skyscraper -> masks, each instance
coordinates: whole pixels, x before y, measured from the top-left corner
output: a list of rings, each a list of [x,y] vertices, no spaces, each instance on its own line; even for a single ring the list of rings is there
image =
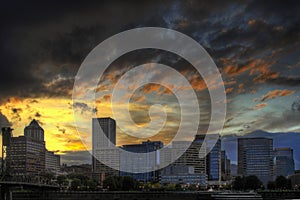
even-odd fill
[[[206,174],[206,158],[204,157],[200,157],[200,155],[205,155],[205,152],[200,152],[202,151],[206,151],[206,148],[201,148],[202,145],[206,145],[202,143],[204,143],[205,135],[196,135],[194,140],[187,150],[172,164],[177,165],[182,165],[193,166],[194,168],[194,173],[197,174]],[[182,148],[186,146],[186,142],[184,141],[175,141],[172,143],[173,155],[173,156],[177,157],[178,152],[182,152]]]
[[[116,144],[116,121],[113,119],[109,117],[105,118],[93,118],[92,121],[92,135],[93,145],[93,149],[99,149],[103,148],[110,147],[110,145],[106,139],[105,140],[105,136],[107,137],[110,142],[114,145]],[[104,134],[105,135],[101,134],[101,133],[101,128]]]
[[[276,148],[275,151],[275,175],[278,176],[283,175],[281,176],[286,176],[293,175],[294,173],[295,167],[293,155],[293,149],[289,148]]]
[[[230,180],[231,176],[231,166],[230,159],[227,158],[226,151],[224,150],[222,151],[221,152],[221,180],[223,181]]]
[[[93,172],[102,174],[101,175],[102,178],[108,175],[119,175],[119,171],[115,169],[119,169],[119,153],[118,149],[114,149],[112,145],[116,145],[116,122],[114,119],[107,117],[109,118],[92,118],[92,153],[93,151],[92,164]],[[104,164],[109,162],[110,166],[114,166],[114,169]],[[104,134],[101,133],[101,129],[102,130]],[[109,140],[112,144],[107,141]],[[98,161],[101,159],[102,162]]]
[[[219,138],[216,143],[211,150],[207,155],[207,170],[208,180],[211,181],[220,181],[221,179],[221,142],[220,138]]]
[[[265,185],[269,181],[273,181],[273,166],[274,168],[273,160],[274,156],[273,155],[273,139],[267,138],[238,138],[238,175],[247,176],[252,175],[256,175]]]

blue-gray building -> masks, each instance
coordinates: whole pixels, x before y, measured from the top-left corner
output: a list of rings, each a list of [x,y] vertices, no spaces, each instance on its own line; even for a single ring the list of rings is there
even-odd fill
[[[150,154],[146,158],[141,156],[141,157],[137,156],[132,159],[127,158],[126,154],[123,154],[121,151],[120,158],[120,175],[123,176],[129,176],[134,178],[137,180],[145,182],[150,181],[157,181],[159,177],[159,172],[157,169],[159,162],[160,155],[159,154],[159,149],[163,148],[163,143],[159,141],[149,141],[148,139],[148,141],[137,144],[123,145],[123,150],[136,153],[147,153],[155,151],[157,152],[154,154]],[[138,171],[138,169],[145,166],[145,162],[147,167],[149,167],[150,172],[142,173],[133,173],[127,171]]]
[[[211,181],[220,181],[221,179],[221,142],[220,137],[212,149],[207,155],[207,172],[208,180]]]
[[[295,170],[295,167],[293,155],[293,149],[289,148],[276,148],[275,151],[275,176],[281,176],[279,175],[286,176],[293,175]]]
[[[273,181],[274,171],[274,164],[273,143],[273,139],[269,138],[257,137],[259,138],[238,138],[238,175],[242,176],[246,176],[255,175],[266,185],[269,181]]]

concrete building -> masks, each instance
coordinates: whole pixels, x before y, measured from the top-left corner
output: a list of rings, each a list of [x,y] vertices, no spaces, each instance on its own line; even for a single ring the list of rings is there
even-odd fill
[[[13,175],[27,175],[32,174],[39,175],[45,173],[45,151],[44,130],[41,128],[36,120],[32,120],[30,124],[24,129],[24,136],[14,137],[11,138],[10,151],[7,156],[9,157],[10,161],[10,173]]]
[[[92,161],[92,165],[93,173],[97,173],[101,177],[105,178],[105,176],[112,175],[119,175],[119,151],[111,147],[116,144],[116,122],[114,119],[107,117],[109,118],[92,118],[92,150],[93,154]],[[108,167],[107,164],[114,167],[115,168]],[[102,130],[104,134],[100,134]],[[110,140],[111,144],[107,141]],[[100,162],[100,157],[102,162]]]
[[[295,170],[295,166],[293,154],[293,149],[289,148],[276,148],[274,152],[275,154],[275,175],[276,177],[281,175],[286,177],[290,175],[293,175]]]
[[[60,155],[56,155],[54,152],[48,151],[46,149],[45,154],[45,166],[46,172],[51,172],[55,174],[56,174],[60,173],[61,169],[60,171]]]
[[[122,148],[123,150],[136,153],[140,153],[140,156],[139,154],[135,157],[130,159],[125,155],[128,155],[122,152],[121,151],[120,158],[120,175],[123,176],[130,176],[136,179],[137,180],[146,182],[149,181],[157,181],[159,177],[159,171],[157,170],[159,165],[159,157],[160,159],[159,149],[163,148],[163,143],[159,141],[147,141],[140,144],[123,145]],[[145,169],[150,171],[151,172],[139,173],[130,173],[133,172],[137,172],[141,169]],[[142,153],[148,153],[150,152],[155,152],[152,154],[148,154],[147,157],[143,156]]]
[[[273,139],[265,138],[238,138],[238,175],[244,176],[255,175],[266,185],[268,181],[272,181],[274,176],[273,151]]]
[[[205,155],[206,150],[206,146],[205,145],[202,149],[201,146],[204,145],[204,141],[205,135],[196,135],[195,138],[191,144],[188,148],[172,165],[181,165],[192,166],[194,169],[194,174],[201,175],[201,177],[206,177],[207,179],[207,175],[206,166],[207,166],[206,161],[206,157],[202,157],[199,155]],[[186,147],[187,143],[184,141],[173,141],[172,146],[173,155],[176,159],[178,156],[178,152],[182,152],[182,149]]]
[[[201,187],[206,187],[207,183],[207,178],[206,174],[195,174],[194,172],[194,168],[193,166],[181,165],[170,165],[162,170],[161,173],[160,182],[163,184],[173,183],[176,184],[196,184],[200,186]]]
[[[221,151],[221,179],[222,181],[226,181],[231,179],[231,166],[230,159],[227,158],[226,151],[224,150],[225,151]]]

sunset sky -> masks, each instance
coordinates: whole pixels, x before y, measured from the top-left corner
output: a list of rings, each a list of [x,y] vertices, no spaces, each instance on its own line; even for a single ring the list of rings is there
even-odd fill
[[[107,1],[97,3],[52,1],[7,1],[1,4],[1,15],[0,50],[1,55],[0,104],[0,126],[12,126],[14,136],[23,135],[23,128],[36,118],[44,129],[47,149],[66,155],[77,155],[77,151],[87,150],[79,138],[74,122],[73,109],[82,112],[82,127],[78,127],[82,132],[83,137],[90,134],[91,118],[85,118],[85,112],[96,111],[97,116],[102,117],[112,116],[110,103],[112,90],[120,77],[135,66],[151,62],[156,62],[171,66],[187,78],[196,92],[201,110],[204,114],[201,118],[199,132],[205,132],[210,114],[210,101],[206,84],[187,61],[171,53],[150,49],[131,52],[114,61],[99,82],[95,108],[80,101],[73,104],[72,95],[74,80],[81,63],[93,48],[109,37],[122,31],[140,27],[161,27],[173,29],[182,32],[200,43],[212,57],[222,75],[227,95],[227,118],[222,135],[245,135],[257,130],[261,130],[273,133],[278,132],[300,132],[299,92],[300,80],[300,3],[296,1],[198,1],[189,0],[185,1],[118,1],[111,2]],[[168,143],[177,131],[180,118],[178,103],[173,93],[164,87],[153,84],[147,84],[132,95],[129,108],[133,119],[141,127],[149,122],[148,110],[151,104],[162,103],[168,115],[166,124],[159,134],[150,138]],[[117,144],[134,143],[145,139],[130,137],[118,129]],[[158,73],[156,79],[164,79],[164,74]]]

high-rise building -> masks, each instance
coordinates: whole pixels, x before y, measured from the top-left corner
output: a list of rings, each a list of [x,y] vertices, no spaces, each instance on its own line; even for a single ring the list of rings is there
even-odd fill
[[[108,141],[109,140],[114,146],[116,143],[116,121],[113,119],[109,117],[105,118],[93,118],[92,121],[92,135],[93,145],[93,149],[102,149],[107,147],[111,147],[111,146]],[[104,134],[101,133],[101,129],[102,130]]]
[[[207,155],[207,170],[208,180],[211,181],[221,181],[221,141],[219,137],[217,141],[215,144]]]
[[[44,142],[44,132],[43,128],[41,128],[38,122],[34,119],[33,119],[29,125],[30,126],[25,127],[24,132],[24,136],[26,136],[28,138],[32,138],[34,140]]]
[[[289,148],[276,148],[275,151],[275,176],[281,176],[279,175],[286,176],[293,175],[295,170],[295,167],[293,153],[293,149]]]
[[[60,155],[56,155],[54,152],[48,151],[46,149],[45,156],[45,168],[47,172],[51,172],[55,174],[58,174],[60,171]]]
[[[122,149],[129,152],[138,153],[134,158],[129,159],[129,158],[126,153],[121,152],[120,159],[120,175],[123,176],[130,176],[136,179],[137,180],[146,182],[149,181],[156,181],[158,180],[159,172],[157,169],[159,164],[159,157],[160,159],[159,149],[163,148],[163,143],[159,141],[148,141],[144,142],[140,143],[142,144],[137,144],[123,145]],[[141,169],[147,170],[150,172],[140,173],[130,173],[133,172],[137,172]],[[155,152],[152,154],[147,154],[146,158],[144,153],[148,153],[151,152]]]
[[[273,139],[267,138],[258,138],[238,138],[238,175],[244,176],[255,175],[266,185],[268,181],[272,181],[274,173],[273,170],[274,165],[273,162]]]
[[[230,180],[231,176],[231,166],[230,159],[227,158],[226,151],[224,150],[222,151],[221,152],[221,180],[223,181]]]
[[[35,174],[37,175],[45,173],[45,150],[46,152],[44,137],[44,130],[40,126],[36,120],[32,120],[30,124],[24,130],[24,136],[14,137],[11,138],[11,143],[9,155],[10,159],[10,173],[14,175],[22,175]]]
[[[205,135],[196,135],[195,138],[191,144],[187,149],[173,164],[174,165],[182,165],[193,166],[195,175],[196,174],[207,174],[206,171],[206,157],[204,156],[199,156],[201,155],[205,155],[206,149],[206,147],[202,148],[201,147],[202,145],[206,145],[204,143]],[[173,156],[177,157],[178,152],[182,152],[182,149],[186,147],[187,142],[183,141],[174,141],[172,144]]]
[[[92,150],[93,154],[92,163],[92,168],[94,173],[100,173],[101,179],[108,175],[119,175],[119,164],[120,154],[118,149],[112,148],[116,143],[116,122],[114,119],[107,117],[109,118],[92,118]],[[108,164],[114,168],[112,168],[106,165]],[[110,140],[111,144],[108,142]],[[103,135],[101,131],[103,131]]]

